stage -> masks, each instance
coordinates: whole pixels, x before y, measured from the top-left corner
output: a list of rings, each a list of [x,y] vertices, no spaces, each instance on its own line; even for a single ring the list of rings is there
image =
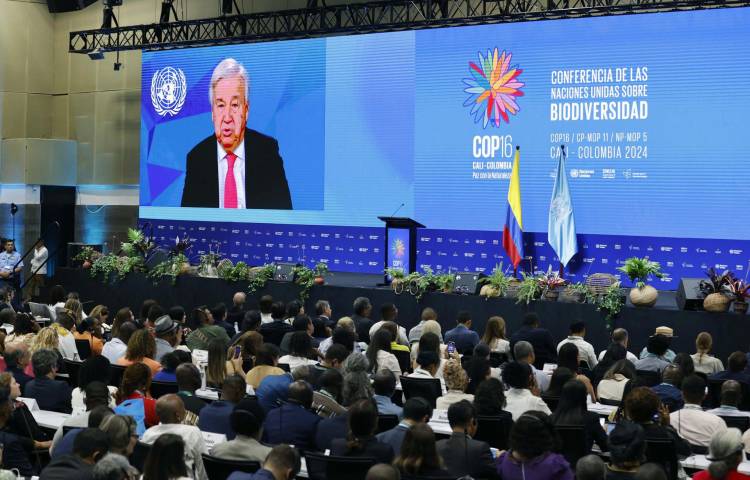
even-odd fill
[[[587,338],[598,351],[607,345],[609,336],[603,314],[593,305],[543,301],[536,301],[528,305],[517,305],[513,299],[487,299],[477,296],[464,296],[440,293],[426,293],[419,302],[409,294],[397,295],[388,288],[375,286],[383,278],[379,276],[348,273],[332,273],[327,276],[327,285],[312,287],[305,309],[312,314],[315,300],[326,299],[331,303],[335,318],[351,314],[352,301],[359,296],[367,296],[374,305],[373,318],[378,319],[380,306],[385,303],[395,303],[399,309],[398,322],[408,329],[417,323],[422,309],[428,306],[436,309],[444,332],[453,327],[457,311],[468,310],[472,315],[474,329],[482,335],[487,317],[501,315],[507,323],[508,332],[512,333],[520,327],[524,313],[531,311],[537,312],[544,327],[551,331],[555,339],[562,340],[567,334],[568,324],[579,319],[585,321],[587,326]],[[181,276],[173,286],[168,278],[156,283],[142,274],[130,274],[121,283],[105,284],[99,279],[93,279],[86,270],[59,268],[49,285],[61,284],[69,291],[77,291],[88,310],[100,303],[108,306],[112,315],[122,306],[130,306],[137,316],[139,306],[145,299],[153,298],[166,308],[180,304],[187,310],[199,305],[211,306],[219,302],[231,303],[233,292],[248,290],[245,282],[230,283],[220,279],[189,276]],[[626,306],[614,321],[614,326],[627,328],[631,337],[631,351],[639,352],[656,326],[665,325],[674,328],[673,350],[694,353],[694,339],[699,332],[706,331],[713,335],[715,353],[726,365],[726,359],[731,352],[737,350],[746,351],[750,345],[750,337],[747,333],[748,317],[730,313],[719,314],[700,311],[678,311],[674,301],[674,292],[660,292],[660,301],[655,308],[645,309]],[[298,286],[288,283],[271,281],[261,291],[248,295],[247,308],[257,308],[257,299],[265,292],[284,302],[297,298],[300,290]]]

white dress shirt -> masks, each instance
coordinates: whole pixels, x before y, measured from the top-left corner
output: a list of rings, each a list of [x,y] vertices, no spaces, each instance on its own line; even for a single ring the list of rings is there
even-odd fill
[[[626,351],[626,359],[632,363],[635,364],[635,363],[638,359],[638,357],[634,354],[629,351]],[[602,350],[604,351],[601,351],[598,357],[598,360],[601,361],[606,353],[606,350]]]
[[[683,408],[670,414],[670,423],[680,436],[692,445],[708,447],[712,438],[715,434],[726,430],[727,426],[723,419],[713,414],[703,411],[700,405],[690,404],[686,403]]]
[[[391,353],[381,350],[377,351],[377,371],[390,370],[394,375],[398,382],[398,380],[402,373],[397,358]]]
[[[45,262],[48,257],[48,251],[46,247],[42,247],[41,249],[33,249],[33,256],[31,260],[31,273],[35,272],[39,275],[47,275],[47,266]],[[43,263],[44,265],[37,271],[36,271]]]
[[[109,341],[104,344],[101,354],[109,360],[111,364],[116,363],[119,359],[125,355],[127,349],[127,345],[119,338],[115,337]]]
[[[237,191],[237,208],[242,209],[246,208],[245,189],[245,145],[244,139],[233,152],[236,157],[233,170]],[[224,208],[224,189],[228,168],[227,151],[217,142],[218,175],[219,189],[219,208]]]
[[[740,411],[737,407],[728,405],[721,405],[720,407],[709,410],[706,412],[722,417],[750,417],[750,412],[746,411]]]
[[[185,460],[188,470],[188,475],[197,480],[207,480],[208,478],[203,463],[201,454],[209,453],[200,430],[196,426],[177,424],[161,424],[148,428],[144,433],[141,441],[148,444],[153,444],[158,437],[167,433],[175,434],[181,437],[185,443]]]
[[[406,329],[402,326],[398,326],[398,334],[399,338],[395,340],[399,344],[407,346],[409,345],[409,341],[407,335]],[[371,339],[376,332],[380,329],[385,322],[381,320],[372,325],[368,333]]]
[[[504,410],[512,414],[514,422],[527,411],[540,411],[548,415],[552,413],[547,405],[541,398],[534,395],[527,389],[510,388],[506,393],[506,406]]]
[[[558,354],[562,346],[567,343],[572,343],[576,345],[578,349],[578,353],[579,361],[586,361],[590,369],[594,368],[598,362],[593,346],[589,343],[585,341],[583,337],[571,335],[557,345]]]
[[[290,371],[300,366],[315,365],[317,362],[304,357],[300,357],[292,355],[285,355],[280,357],[278,361],[279,364],[285,364],[289,365]]]

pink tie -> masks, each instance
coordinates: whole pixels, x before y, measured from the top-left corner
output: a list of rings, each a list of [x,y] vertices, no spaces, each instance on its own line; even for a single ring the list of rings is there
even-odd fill
[[[237,208],[238,206],[236,181],[233,169],[237,156],[231,152],[228,152],[226,156],[228,164],[228,170],[225,178],[224,191],[224,208]]]

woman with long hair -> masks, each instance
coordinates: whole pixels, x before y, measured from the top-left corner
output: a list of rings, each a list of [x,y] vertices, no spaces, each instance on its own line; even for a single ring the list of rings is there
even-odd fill
[[[436,448],[436,442],[434,433],[429,426],[423,423],[418,423],[407,430],[402,444],[400,453],[392,464],[403,473],[408,475],[424,477],[433,476],[437,477],[446,476],[448,473],[444,466],[442,459],[438,454]]]
[[[81,303],[78,299],[74,298],[69,298],[65,303],[64,308],[70,312],[72,312],[75,323],[77,326],[83,319],[83,308]]]
[[[249,330],[239,337],[235,344],[240,346],[242,362],[242,369],[248,373],[255,365],[255,359],[258,352],[263,344],[263,336],[257,331],[253,330]]]
[[[31,345],[29,348],[29,359],[36,352],[40,350],[51,350],[58,353],[58,370],[62,369],[62,356],[59,347],[59,336],[55,327],[45,327],[40,330],[32,340]],[[24,373],[30,377],[34,377],[32,364],[30,361],[26,366]]]
[[[317,356],[314,352],[312,344],[312,338],[307,331],[297,330],[291,334],[289,342],[289,354],[283,356],[279,359],[279,363],[289,365],[290,369],[311,364],[310,359]],[[308,320],[308,325],[312,324]]]
[[[37,474],[35,467],[30,463],[30,455],[33,451],[35,445],[33,440],[13,434],[9,431],[8,424],[11,418],[13,409],[11,397],[11,392],[9,388],[0,388],[0,442],[3,446],[2,457],[2,467],[5,469],[17,469],[22,476],[27,477],[31,477]]]
[[[507,339],[506,330],[506,324],[504,319],[499,316],[493,316],[489,318],[485,328],[484,334],[481,339],[481,342],[485,344],[490,348],[491,352],[495,352],[503,354],[509,353],[510,349],[510,344]]]
[[[480,356],[474,355],[470,360],[467,367],[467,371],[469,379],[469,382],[466,389],[466,393],[473,394],[480,383],[491,377],[492,371],[490,361],[486,358],[481,358]]]
[[[374,391],[368,373],[370,369],[367,357],[361,353],[352,353],[345,360],[343,366],[343,376],[342,401],[344,406],[348,406],[360,399],[372,398]]]
[[[109,325],[109,310],[107,306],[99,304],[94,307],[89,314],[89,316],[97,319],[99,325]]]
[[[112,323],[110,334],[110,339],[119,337],[119,331],[122,324],[129,321],[134,323],[135,318],[130,308],[124,307],[117,311],[117,312]]]
[[[186,463],[184,459],[185,455],[185,444],[183,440],[180,436],[175,434],[166,433],[159,436],[152,446],[146,459],[144,466],[144,472],[140,480],[190,480]]]
[[[156,401],[150,395],[150,387],[152,379],[151,371],[144,363],[134,363],[126,368],[123,374],[122,382],[117,394],[117,403],[118,405],[127,400],[139,399],[143,401],[145,417],[145,426],[149,427],[159,423],[158,417],[156,413]]]
[[[721,360],[711,355],[710,354],[712,347],[712,336],[707,332],[700,332],[695,339],[696,353],[691,356],[693,360],[695,371],[706,375],[710,375],[725,370]]]
[[[498,473],[503,480],[574,480],[574,475],[569,464],[561,454],[552,453],[558,449],[558,441],[554,428],[546,414],[538,411],[529,411],[518,417],[511,429],[509,441],[510,449],[500,455],[496,461]]]
[[[635,379],[636,375],[635,368],[631,362],[626,359],[621,359],[611,366],[606,372],[597,387],[597,394],[600,399],[605,399],[615,401],[622,401],[626,384],[631,380]]]
[[[464,400],[471,402],[474,400],[474,394],[466,393],[469,382],[469,378],[466,372],[461,365],[460,361],[451,359],[445,364],[444,374],[445,385],[447,392],[436,400],[436,409],[442,410],[446,410],[454,403]]]
[[[617,362],[626,358],[627,354],[627,349],[619,343],[612,343],[607,348],[603,357],[592,371],[594,386],[597,386],[608,370]]]
[[[226,343],[221,339],[212,339],[208,344],[208,362],[206,374],[207,376],[207,383],[214,388],[221,388],[224,380],[227,376],[236,373],[240,375],[244,378],[246,374],[242,369],[242,362],[241,355],[234,356],[234,348],[229,348],[232,352],[232,356],[228,357]]]
[[[607,451],[607,437],[605,431],[600,425],[598,415],[587,410],[587,403],[586,399],[587,395],[586,387],[579,381],[574,379],[568,381],[563,387],[560,399],[554,412],[550,417],[552,425],[580,426],[584,427],[587,454],[591,449],[594,442],[598,445],[601,451]]]
[[[72,392],[71,404],[74,414],[86,412],[85,397],[84,392],[88,384],[95,381],[108,385],[110,378],[109,371],[110,363],[108,359],[100,355],[93,355],[84,361],[81,365],[78,371],[78,386]],[[114,408],[118,387],[110,385],[108,387],[110,394],[110,407]]]
[[[142,363],[150,368],[153,375],[161,369],[160,363],[153,360],[156,350],[156,346],[154,338],[147,329],[140,329],[133,333],[128,342],[127,349],[125,355],[117,360],[116,364],[122,366],[128,366],[137,363]]]
[[[95,317],[88,317],[78,323],[76,330],[73,334],[75,340],[85,340],[89,342],[91,350],[94,355],[100,355],[102,351],[104,343],[102,339],[101,327],[99,326],[98,321]]]
[[[376,373],[382,370],[390,370],[398,380],[402,374],[397,358],[391,352],[391,343],[393,340],[390,332],[380,329],[372,337],[367,350],[367,356],[370,366],[370,373]]]
[[[333,439],[331,443],[331,454],[339,456],[364,457],[374,458],[379,463],[390,463],[394,456],[393,448],[389,444],[378,441],[375,436],[378,419],[378,410],[372,399],[361,399],[348,408],[348,423],[349,431],[346,439],[340,438]]]
[[[550,385],[544,395],[549,397],[558,398],[561,396],[563,386],[570,380],[575,378],[575,374],[568,368],[558,366],[553,372],[550,381]]]
[[[590,379],[584,375],[580,374],[579,361],[579,351],[577,346],[573,343],[565,343],[560,348],[558,352],[558,361],[557,366],[558,368],[562,367],[567,368],[576,374],[576,379],[580,381],[585,385],[593,403],[597,403],[597,397]]]
[[[475,391],[473,403],[479,416],[509,416],[512,414],[503,410],[506,404],[505,393],[505,389],[503,384],[499,379],[493,378],[489,378],[480,383]]]
[[[428,331],[423,330],[423,332],[417,344],[411,349],[412,369],[417,368],[416,360],[420,351],[431,351],[437,354],[440,359],[440,364],[438,368],[437,378],[442,378],[445,361],[441,352],[442,343],[441,345],[440,336],[433,331],[429,331],[429,326],[430,322],[438,323],[430,320],[425,322],[424,326],[428,326]]]

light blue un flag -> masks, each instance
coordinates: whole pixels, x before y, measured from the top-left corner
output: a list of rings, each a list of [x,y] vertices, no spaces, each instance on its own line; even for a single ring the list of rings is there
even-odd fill
[[[568,185],[563,151],[560,156],[549,210],[548,233],[548,241],[558,257],[564,267],[578,251],[574,218],[571,197]]]

